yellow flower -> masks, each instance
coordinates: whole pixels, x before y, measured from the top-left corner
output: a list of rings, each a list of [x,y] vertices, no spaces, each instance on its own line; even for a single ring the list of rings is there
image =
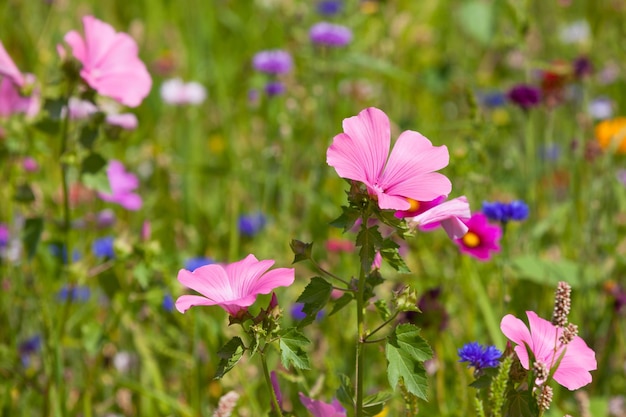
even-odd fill
[[[612,119],[603,121],[596,125],[595,130],[595,137],[602,149],[615,149],[616,152],[626,154],[626,117],[619,117]]]

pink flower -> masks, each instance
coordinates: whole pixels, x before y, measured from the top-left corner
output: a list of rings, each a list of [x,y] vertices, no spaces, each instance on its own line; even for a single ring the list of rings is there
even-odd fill
[[[32,118],[39,110],[39,95],[37,89],[33,89],[30,95],[24,95],[22,89],[30,90],[35,82],[35,77],[31,74],[22,74],[10,57],[0,41],[0,116],[9,116],[16,113],[23,113]]]
[[[111,190],[111,194],[101,193],[97,194],[102,200],[116,203],[129,210],[137,210],[141,208],[142,204],[142,200],[140,196],[133,192],[139,185],[137,177],[133,174],[126,171],[123,164],[119,161],[115,160],[111,160],[106,170]]]
[[[162,98],[165,103],[173,105],[182,105],[186,104],[197,105],[201,104],[206,98],[206,90],[204,86],[197,82],[192,82],[184,83],[179,77],[165,81],[161,86],[160,93]]]
[[[380,209],[407,210],[411,207],[410,200],[423,201],[430,201],[442,195],[448,195],[451,190],[451,184],[447,177],[434,171],[447,166],[449,160],[448,149],[444,146],[436,147],[425,137],[414,131],[405,131],[399,137],[390,155],[389,152],[391,144],[389,119],[381,110],[371,107],[362,111],[356,116],[344,119],[343,124],[344,133],[337,134],[327,152],[327,163],[334,167],[340,177],[362,182],[367,186],[368,194],[377,200]]]
[[[64,39],[71,48],[74,57],[83,64],[80,74],[86,83],[100,94],[111,98],[125,105],[132,107],[137,107],[148,94],[151,88],[152,80],[144,64],[138,57],[138,50],[136,42],[126,33],[117,33],[110,25],[90,16],[83,16],[84,38],[76,31],[71,31],[66,34]]]
[[[469,228],[463,221],[471,218],[471,213],[469,204],[465,195],[451,200],[443,202],[439,199],[433,200],[439,202],[433,205],[431,201],[425,204],[428,208],[417,215],[406,219],[409,226],[414,227],[418,226],[424,229],[429,229],[441,225],[452,240],[461,238],[468,232]]]
[[[218,305],[232,316],[236,316],[254,303],[258,294],[267,294],[278,287],[291,285],[295,278],[294,269],[286,268],[280,268],[267,272],[270,267],[274,264],[274,260],[265,260],[259,261],[254,255],[250,254],[243,260],[226,265],[213,264],[202,266],[192,271],[181,269],[178,274],[178,279],[181,284],[202,294],[202,296],[194,295],[184,295],[179,297],[176,302],[176,307],[182,314],[191,307],[198,305]]]
[[[132,130],[136,129],[138,125],[138,121],[136,115],[132,113],[123,113],[121,114],[108,114],[106,117],[106,122],[111,125],[119,127],[126,130]]]
[[[328,404],[319,400],[314,400],[307,397],[302,393],[299,393],[299,397],[301,402],[314,417],[346,417],[346,412],[337,399],[334,399],[332,403]]]
[[[589,371],[597,369],[597,364],[594,351],[587,346],[583,339],[577,336],[565,346],[559,342],[563,329],[554,325],[550,322],[537,316],[537,314],[531,311],[526,312],[529,321],[530,331],[523,321],[509,314],[502,318],[500,327],[505,336],[517,344],[515,351],[523,367],[529,370],[529,356],[526,345],[534,357],[534,361],[540,361],[549,368],[553,370],[562,354],[563,356],[553,376],[555,381],[561,385],[571,390],[575,390],[591,382],[592,378]]]
[[[8,54],[1,41],[0,42],[0,76],[7,79],[12,82],[16,86],[21,88],[25,85],[25,81],[24,77]]]
[[[491,256],[491,252],[498,252],[500,249],[498,243],[502,233],[501,228],[496,225],[491,225],[488,221],[487,217],[479,212],[473,214],[469,220],[463,220],[463,222],[469,229],[462,238],[455,239],[455,243],[459,246],[460,251],[475,257],[483,261],[488,260]]]

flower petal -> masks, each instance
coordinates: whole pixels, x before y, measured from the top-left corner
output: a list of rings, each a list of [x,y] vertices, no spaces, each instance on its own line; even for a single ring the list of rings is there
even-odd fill
[[[189,308],[193,306],[204,305],[215,305],[219,302],[209,299],[205,297],[194,295],[181,295],[176,301],[175,306],[178,311],[184,314]]]
[[[225,301],[229,301],[240,297],[234,296],[228,276],[222,266],[217,264],[212,264],[199,267],[192,272],[182,269],[179,271],[177,279],[183,285],[218,303]]]
[[[527,351],[524,343],[528,344],[528,346],[532,348],[532,341],[529,329],[523,321],[510,314],[508,314],[502,318],[500,326],[501,330],[505,336],[513,342],[518,345],[515,350],[522,365],[525,369],[529,369],[529,360]]]
[[[532,341],[531,348],[536,360],[543,361],[549,368],[556,360],[554,350],[557,344],[559,344],[558,338],[561,332],[549,321],[539,317],[534,311],[527,311],[526,314],[528,318]]]
[[[23,87],[25,82],[24,77],[15,64],[5,49],[1,41],[0,42],[0,76],[6,77],[19,87]]]
[[[597,369],[597,364],[594,351],[586,345],[583,339],[579,337],[575,337],[571,342],[567,344],[565,354],[560,363],[558,368],[554,374],[554,378],[558,383],[571,390],[575,390],[591,382],[592,377],[589,371]]]

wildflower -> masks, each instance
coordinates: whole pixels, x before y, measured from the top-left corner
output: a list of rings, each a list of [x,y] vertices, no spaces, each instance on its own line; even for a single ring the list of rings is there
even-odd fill
[[[69,111],[69,118],[72,120],[81,120],[89,118],[92,115],[98,112],[98,108],[95,104],[90,101],[86,100],[82,100],[75,97],[71,97],[68,101],[67,107],[67,111]]]
[[[613,116],[613,101],[605,97],[598,97],[590,102],[587,109],[589,115],[595,119],[601,120],[608,119]]]
[[[552,318],[552,324],[558,327],[565,328],[568,323],[568,316],[571,309],[571,286],[567,283],[563,281],[560,281],[555,292],[555,297],[554,308]]]
[[[492,251],[496,252],[500,250],[498,242],[501,237],[502,232],[499,226],[489,224],[485,215],[481,213],[474,213],[469,220],[463,221],[468,228],[468,232],[461,238],[455,240],[461,252],[475,257],[480,260],[485,261],[489,259]]]
[[[239,398],[239,394],[234,391],[229,391],[221,397],[218,402],[218,407],[214,412],[213,417],[230,417],[232,412],[236,405]]]
[[[137,210],[141,208],[142,204],[142,197],[133,192],[139,185],[137,177],[133,174],[126,171],[122,163],[116,160],[111,160],[106,170],[111,190],[111,194],[99,192],[98,195],[102,200],[119,204],[123,207],[129,210]]]
[[[232,316],[236,316],[254,303],[258,294],[267,294],[277,287],[291,285],[294,280],[294,269],[280,268],[267,272],[270,267],[274,264],[274,260],[265,260],[259,261],[254,255],[250,254],[245,259],[224,266],[217,264],[203,266],[191,272],[182,268],[178,274],[178,279],[181,284],[202,294],[202,296],[194,295],[184,295],[179,297],[176,302],[176,307],[182,314],[191,307],[198,305],[218,305]]]
[[[286,51],[276,49],[278,50],[267,50],[259,52],[253,57],[252,63],[255,70],[271,74],[283,74],[291,71],[293,64],[291,55]]]
[[[84,38],[76,31],[70,31],[65,35],[64,40],[71,48],[73,56],[82,64],[80,75],[87,84],[101,95],[109,97],[129,107],[137,107],[148,94],[151,88],[152,80],[144,64],[138,57],[138,48],[136,42],[126,33],[117,33],[110,25],[91,16],[83,16]]]
[[[22,160],[22,168],[27,172],[34,172],[38,171],[39,167],[38,163],[37,162],[34,158],[30,157],[24,157]]]
[[[125,130],[133,130],[137,128],[138,124],[138,120],[135,114],[131,113],[123,113],[121,114],[108,114],[105,119],[106,123],[110,125],[119,127]]]
[[[161,85],[160,92],[161,97],[164,102],[171,105],[186,105],[184,104],[197,105],[202,104],[206,98],[206,90],[204,86],[197,82],[191,82],[185,83],[179,78],[175,78],[166,81]]]
[[[171,294],[168,293],[164,295],[162,302],[162,308],[167,312],[171,312],[175,309],[175,304],[173,298]]]
[[[67,249],[65,245],[57,242],[52,242],[49,246],[49,250],[52,256],[60,260],[62,263],[67,264],[68,262]],[[74,249],[72,252],[72,261],[75,262],[79,260],[81,256],[78,250]]]
[[[88,300],[90,296],[90,289],[85,286],[63,286],[57,294],[57,300],[62,301],[62,302],[67,300],[74,301],[83,302]]]
[[[33,88],[35,81],[35,77],[31,74],[22,74],[10,57],[0,41],[0,116],[9,116],[15,113],[24,113],[29,117],[33,117],[38,112],[40,103],[38,91]],[[23,94],[28,90],[30,94]]]
[[[3,248],[7,246],[9,242],[10,236],[9,230],[6,224],[2,223],[0,223],[0,248]]]
[[[552,402],[553,392],[550,386],[545,385],[540,388],[540,392],[537,396],[537,401],[539,409],[542,411],[548,410]]]
[[[524,110],[527,110],[531,108],[539,105],[541,101],[541,90],[536,87],[528,85],[523,84],[519,84],[510,89],[507,94],[508,99],[520,107]]]
[[[114,245],[114,238],[111,236],[101,238],[97,239],[93,242],[92,249],[94,256],[102,258],[106,258],[111,259],[115,258]]]
[[[327,150],[327,163],[334,167],[340,177],[362,182],[367,188],[369,195],[378,202],[379,209],[408,210],[411,206],[410,200],[421,201],[430,201],[442,195],[448,195],[451,190],[451,184],[447,177],[435,171],[447,166],[449,159],[448,149],[444,146],[435,147],[426,137],[414,131],[405,131],[399,137],[390,155],[390,121],[382,110],[371,107],[362,111],[356,116],[345,119],[343,123],[344,132],[335,136],[332,144]]]
[[[503,353],[493,345],[483,346],[476,342],[472,342],[466,344],[457,351],[460,358],[459,362],[468,362],[468,367],[474,367],[477,372],[485,368],[492,367],[497,367],[499,364],[499,360]]]
[[[590,60],[585,56],[580,56],[575,59],[572,64],[574,76],[579,79],[581,79],[592,74],[593,72],[593,66]]]
[[[597,141],[601,148],[605,150],[614,146],[616,146],[616,152],[621,153],[626,153],[626,117],[619,117],[611,119],[604,120],[597,124],[595,128],[595,136]]]
[[[348,45],[352,39],[352,31],[348,28],[344,26],[330,23],[328,22],[320,22],[311,27],[309,34],[310,39],[314,44],[331,47],[342,47]]]
[[[266,217],[262,213],[258,212],[252,214],[240,216],[238,220],[238,228],[241,235],[251,237],[255,235],[261,231],[265,227],[266,223]]]
[[[294,320],[298,321],[302,320],[306,318],[306,314],[303,310],[304,304],[302,303],[294,303],[291,309],[291,315]],[[324,314],[323,310],[321,310],[316,314],[316,319],[319,320],[324,316]]]
[[[193,257],[195,258],[190,258],[186,260],[185,265],[185,269],[186,269],[193,272],[196,269],[202,266],[213,264],[216,262],[212,259],[207,257]]]
[[[305,396],[303,393],[299,393],[299,397],[301,402],[314,417],[346,417],[346,410],[342,406],[337,399],[333,399],[332,403],[326,403],[319,400],[314,400]]]
[[[31,360],[31,356],[37,354],[41,348],[41,335],[36,335],[21,342],[18,347],[18,351],[22,362],[22,365],[26,368],[30,366]]]
[[[441,225],[451,239],[457,239],[462,238],[468,231],[468,226],[463,222],[471,217],[470,207],[465,196],[463,196],[434,205],[416,216],[407,219],[407,223],[412,227],[419,226],[427,230]]]
[[[323,0],[318,3],[316,9],[319,14],[327,16],[331,16],[337,14],[342,11],[343,5],[340,0]]]
[[[491,92],[487,92],[480,95],[479,98],[480,103],[485,107],[491,109],[500,107],[506,104],[506,95],[499,91],[493,91]]]
[[[520,200],[516,200],[509,203],[497,202],[491,202],[483,201],[482,210],[489,220],[496,221],[503,223],[507,223],[512,220],[519,221],[525,220],[528,217],[529,211],[527,204]]]
[[[0,76],[7,79],[12,83],[18,87],[23,87],[26,81],[23,74],[19,70],[11,58],[8,54],[1,41],[0,43]]]
[[[589,371],[596,369],[597,365],[594,351],[588,347],[581,337],[575,336],[566,346],[558,342],[563,330],[550,322],[539,317],[533,311],[527,311],[530,329],[525,325],[523,321],[509,314],[502,319],[500,327],[505,336],[517,345],[514,349],[523,367],[529,371],[529,350],[535,361],[539,361],[547,365],[553,374],[554,381],[571,390],[575,390],[591,382],[592,378]],[[557,370],[552,369],[558,365]]]
[[[559,34],[562,42],[566,44],[583,43],[587,42],[590,38],[590,28],[588,22],[585,20],[580,20],[573,22],[562,28]]]
[[[276,81],[271,81],[266,84],[264,88],[265,93],[270,97],[276,96],[284,94],[285,90],[285,86],[282,82]]]
[[[115,224],[116,219],[114,211],[110,209],[105,209],[97,213],[96,218],[96,222],[98,227],[104,228],[109,227]]]

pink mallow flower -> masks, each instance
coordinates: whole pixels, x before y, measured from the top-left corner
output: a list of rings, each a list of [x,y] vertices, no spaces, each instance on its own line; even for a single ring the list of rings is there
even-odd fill
[[[1,41],[0,42],[0,76],[9,80],[15,85],[20,88],[24,86],[26,82],[23,75],[19,70],[11,58],[8,54]]]
[[[181,269],[178,274],[178,281],[185,286],[200,293],[202,295],[181,295],[176,302],[176,307],[179,312],[183,313],[193,306],[202,305],[217,305],[224,309],[230,316],[236,316],[254,303],[258,294],[268,294],[276,288],[282,286],[290,286],[294,281],[295,277],[294,268],[278,268],[268,272],[269,268],[274,264],[274,260],[265,260],[259,261],[254,255],[250,254],[245,259],[224,266],[219,264],[204,265],[192,271]]]
[[[482,261],[488,260],[491,256],[491,252],[499,252],[500,248],[498,244],[502,234],[501,228],[497,225],[493,225],[489,223],[487,217],[483,214],[479,212],[473,214],[469,220],[463,220],[463,223],[468,227],[468,231],[460,238],[454,240],[461,252],[468,254]]]
[[[465,195],[448,201],[444,201],[440,198],[434,200],[430,202],[419,203],[419,208],[413,217],[406,218],[407,224],[411,227],[419,227],[425,230],[430,230],[441,225],[451,239],[460,239],[468,232],[469,228],[463,221],[471,218],[471,213],[469,204]]]
[[[303,393],[299,393],[299,397],[301,402],[314,417],[347,417],[346,411],[337,399],[333,399],[333,403],[326,403],[319,400],[314,400],[305,396]]]
[[[106,172],[108,177],[111,190],[110,194],[100,192],[98,195],[104,201],[116,203],[129,210],[139,210],[142,205],[142,198],[133,191],[139,186],[139,181],[135,175],[126,171],[124,165],[119,161],[115,160],[111,160],[108,165]]]
[[[80,75],[87,84],[101,95],[110,97],[122,104],[131,107],[137,107],[148,94],[151,88],[152,81],[144,63],[138,58],[138,48],[134,39],[125,33],[118,33],[110,25],[91,16],[83,16],[84,38],[76,31],[69,31],[64,38],[65,42],[71,47],[73,56],[82,64]]]
[[[564,346],[559,340],[563,332],[562,328],[554,325],[549,321],[541,318],[535,313],[531,311],[526,312],[529,322],[530,330],[523,321],[510,314],[503,317],[500,327],[505,336],[517,345],[514,349],[523,367],[528,370],[530,361],[527,346],[534,357],[534,362],[540,361],[551,371],[558,363],[558,367],[554,372],[553,377],[556,382],[570,390],[575,390],[593,381],[589,371],[597,369],[597,364],[594,351],[588,347],[582,338],[576,336]]]
[[[448,195],[451,190],[451,184],[447,177],[435,171],[447,166],[449,159],[448,149],[444,146],[436,147],[425,137],[414,131],[405,131],[399,136],[391,153],[390,123],[385,113],[376,108],[371,107],[362,111],[356,116],[344,119],[343,124],[344,133],[337,134],[327,152],[327,163],[335,169],[340,177],[358,181],[364,183],[371,197],[377,200],[380,209],[407,210],[411,207],[410,200],[423,201],[430,201],[442,195]]]
[[[0,116],[7,117],[16,113],[23,113],[32,118],[39,111],[40,103],[38,90],[31,87],[35,82],[35,77],[31,74],[22,74],[6,51],[1,41],[0,44]],[[28,95],[24,95],[22,90],[29,90],[32,92]]]

